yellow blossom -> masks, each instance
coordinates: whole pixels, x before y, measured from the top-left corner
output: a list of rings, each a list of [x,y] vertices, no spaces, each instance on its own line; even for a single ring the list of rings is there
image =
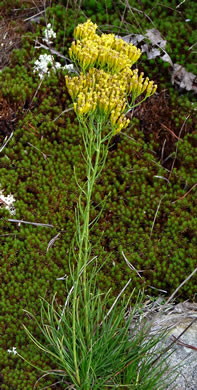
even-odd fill
[[[80,24],[75,28],[74,33],[74,37],[77,41],[77,39],[82,39],[86,37],[94,37],[97,27],[97,25],[92,23],[91,20],[87,20],[87,22],[82,24]]]
[[[132,44],[127,43],[113,34],[102,34],[100,37],[96,32],[97,26],[89,20],[86,23],[78,25],[75,30],[74,35],[76,41],[72,43],[69,53],[72,60],[81,68],[82,72],[78,77],[70,77],[66,76],[66,84],[68,91],[74,102],[74,110],[79,117],[83,118],[92,115],[101,117],[110,120],[113,131],[117,133],[128,126],[129,119],[125,117],[126,106],[128,101],[133,105],[137,98],[143,94],[142,101],[153,94],[157,87],[147,76],[144,80],[144,73],[138,74],[138,69],[132,70],[131,67],[141,55],[141,51]]]
[[[116,125],[115,125],[113,130],[114,134],[114,135],[120,132],[122,129],[127,127],[130,122],[130,120],[129,119],[124,116],[126,115],[121,115],[117,122],[116,121]]]
[[[137,60],[141,56],[141,51],[131,44],[128,44],[121,39],[114,36],[114,34],[102,34],[100,37],[96,32],[97,25],[88,20],[85,24],[79,24],[74,31],[74,36],[77,42],[73,42],[71,47],[69,51],[70,58],[80,66],[84,72],[89,68],[95,66],[95,65],[100,68],[111,72],[116,73],[121,71],[127,67],[131,67]]]

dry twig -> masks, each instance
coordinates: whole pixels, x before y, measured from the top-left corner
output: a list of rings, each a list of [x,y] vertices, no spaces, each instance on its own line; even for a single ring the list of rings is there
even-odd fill
[[[189,190],[188,192],[181,197],[176,200],[171,203],[173,203],[178,202],[176,201],[181,200],[185,198],[192,190],[194,188],[197,186],[197,183],[195,183]]]
[[[169,131],[172,135],[174,137],[179,140],[184,141],[182,139],[177,136],[174,132],[165,125],[161,123],[161,126]]]

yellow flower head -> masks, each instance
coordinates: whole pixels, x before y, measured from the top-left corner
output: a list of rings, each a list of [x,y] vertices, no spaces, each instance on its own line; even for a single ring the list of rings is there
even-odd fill
[[[80,24],[75,28],[74,33],[74,37],[76,40],[80,40],[87,37],[90,39],[95,37],[96,33],[97,25],[92,23],[90,19],[88,19],[86,23]]]
[[[129,44],[118,38],[113,34],[103,34],[100,36],[96,33],[97,25],[88,20],[83,24],[79,24],[75,29],[74,34],[75,40],[72,44],[69,50],[69,55],[72,60],[82,71],[79,76],[72,78],[66,75],[66,84],[69,93],[74,103],[74,110],[80,118],[86,118],[91,115],[100,116],[110,121],[114,134],[117,133],[128,126],[129,120],[125,116],[126,107],[129,99],[132,106],[140,95],[144,94],[143,101],[148,97],[155,93],[157,87],[147,76],[144,80],[144,73],[138,74],[138,69],[132,70],[131,66],[137,61],[141,54],[140,50],[136,48],[133,44]]]
[[[70,58],[81,67],[82,71],[84,72],[91,67],[95,66],[101,69],[109,71],[113,73],[117,73],[121,71],[126,68],[130,67],[137,61],[141,54],[141,51],[131,44],[128,44],[121,39],[114,36],[114,34],[103,34],[100,36],[96,33],[97,25],[92,23],[89,19],[85,24],[79,24],[74,31],[74,37],[77,42],[73,42],[71,47],[69,51]]]

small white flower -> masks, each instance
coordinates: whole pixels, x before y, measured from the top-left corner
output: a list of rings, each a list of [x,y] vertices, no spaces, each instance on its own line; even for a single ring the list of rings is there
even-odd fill
[[[13,353],[15,356],[17,354],[16,347],[13,347],[12,350],[10,349],[7,350],[8,353]]]
[[[4,197],[5,200],[8,205],[12,205],[13,203],[14,201],[15,203],[15,200],[13,196],[13,195],[10,194],[6,197]]]
[[[44,37],[46,38],[43,38],[43,42],[44,40],[47,44],[51,44],[52,43],[51,38],[56,38],[56,34],[53,30],[50,23],[48,23],[46,29],[44,31]]]
[[[15,209],[13,204],[15,201],[15,199],[13,195],[11,194],[7,195],[9,196],[5,196],[4,197],[2,189],[1,191],[0,189],[0,206],[4,206],[8,211],[9,209],[10,214],[13,215],[16,213],[16,209]]]
[[[185,22],[190,22],[192,20],[190,19],[185,19]]]
[[[65,65],[63,68],[63,69],[68,70],[69,73],[74,72],[76,72],[74,67],[73,64],[67,64],[69,65]]]
[[[62,65],[58,62],[54,63],[54,59],[52,55],[44,54],[42,55],[40,55],[38,60],[35,61],[34,66],[34,72],[39,72],[39,75],[41,79],[43,78],[45,74],[49,74],[48,65],[51,64],[53,68],[53,69],[62,67],[60,66]]]

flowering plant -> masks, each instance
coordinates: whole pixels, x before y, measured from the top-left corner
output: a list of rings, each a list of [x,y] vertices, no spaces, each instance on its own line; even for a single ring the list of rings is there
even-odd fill
[[[87,180],[82,187],[76,180],[80,193],[75,215],[76,229],[69,254],[70,270],[73,285],[68,293],[63,309],[54,307],[55,297],[51,304],[42,299],[42,310],[41,314],[42,326],[37,323],[47,342],[44,346],[25,328],[30,338],[40,349],[49,354],[56,363],[58,368],[49,372],[61,378],[60,382],[67,388],[90,390],[90,389],[119,388],[123,387],[143,390],[164,389],[163,382],[159,383],[160,375],[165,371],[154,357],[150,357],[149,351],[157,344],[158,338],[153,337],[147,340],[144,331],[135,332],[133,337],[129,339],[129,329],[133,312],[125,319],[125,312],[128,302],[123,302],[117,310],[117,303],[125,289],[131,282],[131,278],[115,300],[109,298],[109,292],[105,295],[97,288],[97,277],[100,267],[93,267],[88,278],[87,267],[97,261],[96,257],[92,257],[91,230],[98,221],[101,211],[94,220],[90,219],[91,202],[95,183],[102,171],[107,157],[109,143],[112,137],[128,125],[129,121],[124,114],[136,104],[136,99],[143,94],[142,101],[153,94],[157,88],[153,82],[143,78],[143,72],[139,76],[137,70],[131,70],[131,66],[136,62],[141,53],[135,46],[126,43],[112,34],[104,34],[100,36],[96,34],[96,25],[89,20],[85,23],[78,25],[74,32],[75,39],[69,51],[70,56],[75,65],[82,72],[76,77],[66,76],[66,85],[73,101],[73,107],[79,121],[79,126],[84,145],[84,157]]]

